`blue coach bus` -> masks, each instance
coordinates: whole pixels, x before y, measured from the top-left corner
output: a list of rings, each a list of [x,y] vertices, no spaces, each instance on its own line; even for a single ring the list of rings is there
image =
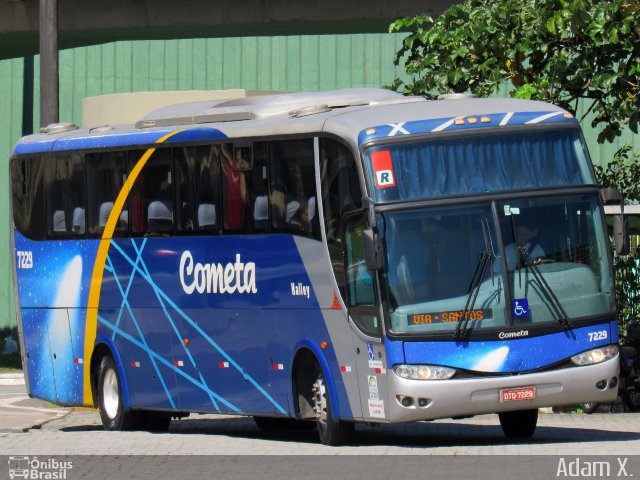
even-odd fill
[[[448,98],[430,101],[375,89],[350,89],[326,92],[296,93],[174,105],[152,112],[134,125],[79,129],[73,124],[54,124],[17,142],[10,161],[16,290],[23,361],[30,395],[60,404],[98,406],[105,428],[166,430],[171,420],[196,412],[250,415],[263,430],[315,422],[323,444],[347,442],[357,422],[390,423],[497,413],[506,436],[527,437],[535,432],[538,407],[610,401],[617,397],[618,341],[611,265],[603,203],[620,201],[613,193],[599,191],[576,119],[565,111],[545,103],[502,99]]]

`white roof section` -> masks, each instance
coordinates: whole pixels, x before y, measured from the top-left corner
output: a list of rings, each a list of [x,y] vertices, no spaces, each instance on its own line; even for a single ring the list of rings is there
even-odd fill
[[[133,124],[149,112],[174,104],[180,103],[204,101],[217,101],[250,97],[277,93],[281,92],[248,90],[242,89],[229,89],[225,90],[199,90],[177,91],[158,91],[123,93],[86,97],[82,100],[82,128],[92,128],[104,125],[110,125]]]
[[[361,88],[305,93],[290,93],[240,98],[228,100],[213,100],[175,104],[152,111],[136,123],[136,128],[146,128],[173,125],[179,125],[265,119],[280,117],[301,117],[323,113],[351,107],[376,105],[391,102],[407,102],[408,98],[389,90],[369,88]],[[414,97],[413,101],[425,101]]]
[[[357,88],[305,93],[256,94],[261,92],[233,91],[227,96],[224,91],[204,100],[166,104],[138,117],[134,124],[116,124],[80,129],[71,124],[62,124],[43,130],[41,134],[22,138],[21,144],[40,142],[48,143],[65,139],[97,139],[95,144],[110,145],[109,137],[120,136],[122,145],[128,141],[132,144],[143,143],[152,137],[154,132],[166,132],[170,130],[200,128],[215,129],[230,139],[286,135],[327,133],[339,136],[355,146],[359,145],[359,135],[367,129],[378,127],[378,138],[392,126],[463,117],[502,114],[501,118],[522,112],[529,114],[541,112],[540,119],[550,112],[571,116],[565,111],[554,105],[542,102],[500,98],[484,99],[460,95],[454,98],[429,101],[421,97],[408,97],[386,89],[368,88]],[[162,98],[162,102],[179,98],[172,94]],[[495,115],[491,123],[484,126],[497,126]],[[73,144],[66,143],[71,149]]]

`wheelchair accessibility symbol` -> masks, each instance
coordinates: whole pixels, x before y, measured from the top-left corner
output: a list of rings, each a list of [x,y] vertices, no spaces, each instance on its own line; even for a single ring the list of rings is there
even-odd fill
[[[517,319],[521,319],[528,318],[530,313],[529,314],[529,309],[528,300],[525,298],[518,299],[512,299],[512,312],[513,318]]]

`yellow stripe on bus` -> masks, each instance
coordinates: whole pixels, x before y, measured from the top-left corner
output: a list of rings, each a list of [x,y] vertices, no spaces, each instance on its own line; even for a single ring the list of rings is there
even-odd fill
[[[97,330],[97,320],[101,289],[105,265],[110,246],[111,240],[121,213],[130,191],[140,172],[157,148],[149,148],[138,161],[130,173],[115,201],[101,238],[94,265],[89,294],[85,328],[84,361],[83,381],[84,405],[93,406],[93,398],[90,379],[91,369],[91,358],[94,348]],[[170,133],[159,139],[155,144],[160,144],[184,130],[179,130]]]

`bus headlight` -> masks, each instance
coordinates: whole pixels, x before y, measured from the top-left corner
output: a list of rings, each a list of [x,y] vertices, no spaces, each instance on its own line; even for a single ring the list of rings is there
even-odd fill
[[[428,365],[397,365],[392,368],[395,374],[402,378],[421,380],[445,380],[450,378],[455,374],[456,370],[448,367]]]
[[[618,354],[619,350],[616,345],[610,345],[608,346],[602,347],[594,349],[572,356],[571,361],[575,364],[581,366],[591,365],[601,363],[614,357]]]

